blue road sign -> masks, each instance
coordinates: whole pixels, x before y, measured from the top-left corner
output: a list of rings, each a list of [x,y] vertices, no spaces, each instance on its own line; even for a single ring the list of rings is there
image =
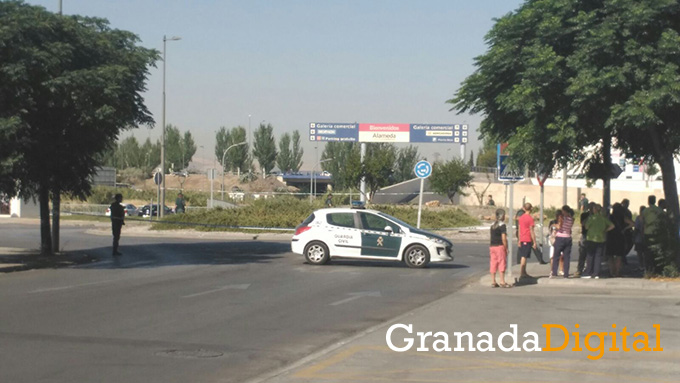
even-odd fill
[[[358,124],[354,123],[320,123],[314,122],[309,124],[309,133],[310,141],[334,141],[353,142],[357,142],[359,134]]]
[[[453,124],[410,124],[410,143],[467,143],[468,137],[468,130],[467,125]]]
[[[428,161],[422,160],[417,163],[414,169],[415,173],[415,175],[419,178],[426,178],[430,176],[432,172],[432,166]]]
[[[501,147],[500,143],[497,147],[497,159],[498,179],[501,181],[508,181],[513,182],[525,180],[522,174],[512,169],[507,166],[508,160],[511,157],[508,155],[501,154]]]

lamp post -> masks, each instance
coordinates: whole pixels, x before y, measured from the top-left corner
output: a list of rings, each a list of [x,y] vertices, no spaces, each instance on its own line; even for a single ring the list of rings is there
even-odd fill
[[[313,167],[310,176],[310,203],[314,202],[313,201],[314,190],[313,189],[313,180],[314,172],[316,168],[316,166],[329,161],[333,160],[335,158],[330,158],[319,161],[317,164],[316,163]]]
[[[222,163],[222,200],[224,200],[224,174],[225,168],[224,163],[225,165],[225,158],[228,151],[233,148],[239,146],[244,145],[248,142],[246,141],[240,143],[234,144],[228,147],[224,150],[221,165]]]
[[[162,102],[162,125],[161,148],[161,175],[162,173],[161,197],[159,209],[159,218],[164,218],[165,194],[165,170],[166,172],[165,163],[165,134],[166,126],[165,122],[166,110],[166,41],[176,41],[182,38],[175,36],[168,38],[164,35],[163,38],[163,59]]]

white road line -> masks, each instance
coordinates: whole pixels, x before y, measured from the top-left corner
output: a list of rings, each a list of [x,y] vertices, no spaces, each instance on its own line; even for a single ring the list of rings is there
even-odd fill
[[[370,292],[365,292],[349,293],[350,297],[329,304],[332,306],[335,306],[350,302],[357,299],[364,297],[380,297],[382,296],[380,292],[381,291],[374,291]]]
[[[108,281],[103,281],[81,284],[67,286],[57,287],[41,289],[34,290],[29,292],[29,294],[55,291],[64,290],[80,287],[96,285],[102,284],[119,281],[120,280],[106,280]]]
[[[201,292],[188,295],[182,296],[182,298],[190,298],[208,294],[221,291],[228,290],[245,290],[249,288],[250,284],[241,284],[239,285],[229,285],[225,286],[215,289]]]

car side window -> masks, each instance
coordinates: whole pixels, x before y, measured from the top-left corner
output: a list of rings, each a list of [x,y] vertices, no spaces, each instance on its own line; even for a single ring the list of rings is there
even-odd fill
[[[363,228],[367,230],[378,231],[384,231],[385,227],[388,226],[392,227],[394,233],[396,234],[401,232],[400,228],[395,224],[383,218],[373,214],[367,213],[360,213],[361,220]]]
[[[331,213],[326,215],[327,221],[330,225],[349,228],[355,228],[354,217],[354,213]]]

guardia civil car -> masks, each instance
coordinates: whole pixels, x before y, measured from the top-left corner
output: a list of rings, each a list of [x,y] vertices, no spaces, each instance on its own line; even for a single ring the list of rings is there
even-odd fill
[[[316,265],[326,264],[331,258],[350,258],[355,259],[401,261],[412,268],[423,268],[430,262],[453,261],[452,244],[447,238],[414,227],[394,217],[375,210],[362,210],[346,208],[328,208],[315,211],[297,227],[291,243],[292,252],[303,255],[308,263]]]

